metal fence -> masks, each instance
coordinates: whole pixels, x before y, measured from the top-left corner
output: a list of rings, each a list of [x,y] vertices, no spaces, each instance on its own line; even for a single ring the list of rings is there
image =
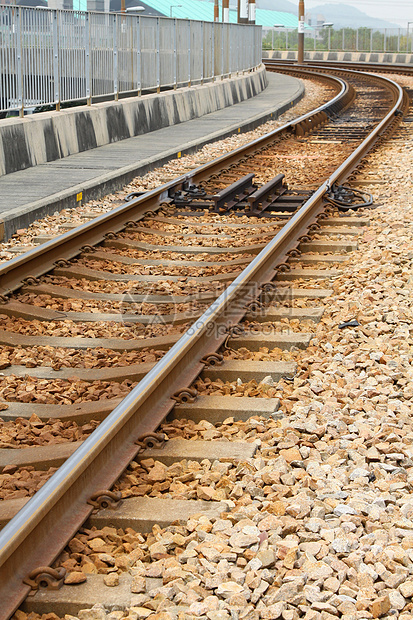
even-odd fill
[[[60,103],[86,99],[89,104],[95,98],[113,96],[116,100],[121,93],[137,94],[155,89],[171,88],[203,82],[249,70],[261,64],[261,27],[252,25],[217,23],[158,17],[31,8],[0,5],[0,111],[19,109],[21,114],[25,108],[53,103],[59,109]]]
[[[376,29],[366,28],[353,29],[349,28],[335,29],[331,27],[310,27],[305,33],[305,51],[350,51],[372,53],[413,53],[413,28]],[[298,39],[296,30],[277,27],[263,32],[263,49],[281,50],[297,50]]]

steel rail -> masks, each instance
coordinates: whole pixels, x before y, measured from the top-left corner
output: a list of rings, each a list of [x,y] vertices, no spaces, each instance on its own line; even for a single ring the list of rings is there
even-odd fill
[[[405,75],[409,75],[413,74],[413,66],[409,66],[404,64],[374,63],[367,62],[333,61],[305,60],[302,68],[307,68],[307,66],[312,66],[318,68],[332,69],[337,68],[344,70],[355,70],[361,72],[395,73]],[[286,67],[291,67],[295,66],[296,61],[271,58],[263,58],[262,61],[266,67],[272,63],[283,65]]]
[[[398,101],[398,106],[395,111],[395,116],[406,113],[410,104],[409,96],[404,88],[403,88],[393,80],[389,78],[379,77],[376,74],[367,72],[361,72],[356,70],[333,68],[333,70],[341,74],[344,72],[347,75],[355,77],[359,75],[372,81],[383,80],[387,83],[393,94],[394,101]],[[267,69],[285,72],[291,74],[291,68],[274,62],[268,64]],[[311,72],[319,72],[322,70],[331,72],[332,68],[328,66],[313,66],[309,64],[304,67]],[[388,131],[388,126],[386,125],[382,132]],[[293,72],[294,73],[298,70],[294,67]],[[302,70],[301,66],[298,71]]]
[[[380,65],[371,65],[372,72],[369,71],[370,65],[362,66],[352,63],[352,69],[347,66],[343,66],[339,63],[324,63],[314,63],[307,62],[304,67],[294,67],[283,61],[269,59],[265,61],[266,70],[294,74],[298,71],[307,70],[312,73],[316,74],[320,74],[326,73],[331,76],[344,74],[350,76],[357,76],[358,75],[373,81],[380,77],[373,70],[380,71]],[[400,86],[390,78],[385,78],[392,86],[396,94],[395,86]],[[400,71],[399,74],[413,74],[413,67],[406,71]],[[404,89],[405,95],[403,105],[407,105],[407,93]],[[382,72],[387,73],[398,73],[389,69]]]
[[[221,171],[223,167],[232,165],[251,152],[272,142],[278,137],[291,131],[302,122],[306,122],[310,118],[321,114],[334,115],[340,107],[348,105],[350,89],[347,83],[340,78],[320,74],[319,78],[326,79],[340,91],[328,102],[271,132],[210,162],[163,185],[106,213],[31,250],[21,256],[16,257],[4,264],[0,265],[0,295],[4,296],[16,290],[22,285],[22,281],[28,276],[37,277],[52,269],[57,260],[73,258],[81,252],[83,247],[97,244],[103,241],[109,231],[118,232],[124,228],[129,220],[137,221],[145,216],[146,211],[159,209],[165,201],[168,201],[169,192],[179,189],[188,181],[198,183],[216,173]]]
[[[93,510],[86,500],[97,490],[109,488],[139,450],[134,441],[143,434],[154,430],[175,404],[170,396],[179,388],[187,387],[203,368],[202,357],[215,351],[225,339],[228,327],[241,319],[247,311],[245,302],[256,297],[262,284],[272,281],[276,274],[275,266],[285,258],[288,251],[296,246],[300,237],[324,210],[323,197],[328,185],[342,182],[357,165],[361,158],[380,137],[385,129],[392,123],[403,100],[402,90],[396,85],[399,95],[392,109],[363,142],[313,195],[261,252],[167,353],[125,399],[109,415],[83,444],[28,502],[0,533],[0,598],[2,602],[0,619],[7,620],[29,592],[29,587],[23,584],[23,580],[31,570],[40,565],[48,565],[57,557],[64,545]]]

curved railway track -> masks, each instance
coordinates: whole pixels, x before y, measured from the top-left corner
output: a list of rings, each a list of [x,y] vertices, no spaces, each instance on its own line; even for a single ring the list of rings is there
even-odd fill
[[[304,315],[285,301],[291,279],[324,277],[312,269],[315,263],[337,266],[340,257],[330,255],[334,246],[341,251],[353,247],[339,221],[325,198],[326,190],[347,180],[365,154],[396,125],[408,107],[408,100],[401,88],[389,80],[348,71],[337,77],[322,76],[338,92],[334,98],[318,109],[252,143],[141,196],[131,196],[126,204],[5,264],[0,267],[2,370],[3,419],[12,422],[35,414],[40,421],[55,419],[86,426],[63,445],[0,450],[11,477],[19,468],[45,469],[62,465],[29,501],[16,499],[3,523],[20,509],[0,533],[0,618],[8,618],[32,589],[50,580],[47,571],[37,569],[51,564],[80,525],[97,509],[119,499],[108,491],[133,458],[162,439],[153,433],[178,402],[186,403],[195,395],[188,389],[202,372],[202,378],[241,379],[247,383],[252,375],[221,355],[220,346],[253,346],[254,337],[237,338],[237,325],[242,321],[259,322],[260,312],[274,320]],[[306,184],[298,186],[290,162],[299,148],[304,160],[299,177]],[[283,364],[273,376],[293,375],[294,364]],[[320,312],[315,308],[306,311],[307,318],[316,319]],[[300,260],[301,270],[291,269],[290,260]],[[274,336],[273,346],[280,346],[280,336]],[[305,75],[305,69],[294,69],[295,75]],[[54,576],[60,583],[63,578],[59,571]],[[13,355],[14,347],[20,347],[20,355]],[[319,148],[325,153],[320,164]],[[322,259],[310,253],[323,252]]]
[[[372,73],[387,73],[405,75],[411,75],[413,71],[413,67],[405,64],[374,63],[368,62],[322,61],[310,60],[312,61],[305,61],[303,68],[314,68],[314,70],[332,70],[330,69],[348,70]],[[262,60],[267,68],[271,68],[271,66],[295,66],[297,61],[273,59],[269,58]]]

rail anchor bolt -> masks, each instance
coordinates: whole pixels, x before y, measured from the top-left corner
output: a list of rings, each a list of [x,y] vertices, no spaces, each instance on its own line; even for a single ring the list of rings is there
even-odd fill
[[[66,574],[66,569],[62,567],[56,569],[46,566],[42,566],[30,572],[28,576],[22,582],[30,586],[33,591],[36,591],[40,589],[58,590],[62,587]]]

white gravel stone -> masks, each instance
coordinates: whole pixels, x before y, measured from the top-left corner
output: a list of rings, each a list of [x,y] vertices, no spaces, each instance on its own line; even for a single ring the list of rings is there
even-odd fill
[[[95,604],[91,609],[80,610],[78,613],[79,620],[107,620],[107,613],[103,605],[99,604]]]
[[[358,513],[355,509],[348,505],[342,504],[338,504],[334,509],[334,514],[340,517],[340,516],[345,515],[354,515]]]

